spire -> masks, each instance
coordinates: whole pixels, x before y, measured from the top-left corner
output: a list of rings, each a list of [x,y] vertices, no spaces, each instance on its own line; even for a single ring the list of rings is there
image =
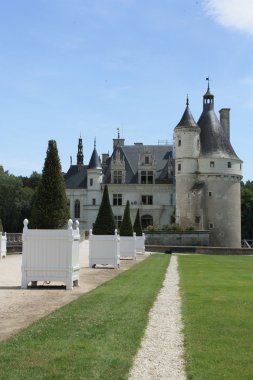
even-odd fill
[[[100,169],[102,168],[101,165],[100,159],[97,152],[96,147],[96,139],[94,139],[94,147],[93,151],[88,167],[88,169]]]
[[[197,127],[197,125],[193,117],[189,107],[189,98],[187,94],[186,104],[186,108],[182,117],[180,121],[176,127],[176,128],[185,127]]]
[[[77,165],[83,165],[83,146],[82,142],[81,133],[80,136],[78,144],[77,162]]]

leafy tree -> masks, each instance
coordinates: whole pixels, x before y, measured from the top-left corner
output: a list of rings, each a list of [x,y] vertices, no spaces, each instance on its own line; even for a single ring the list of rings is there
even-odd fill
[[[100,206],[96,220],[93,226],[92,233],[95,235],[114,235],[115,233],[116,225],[115,220],[110,203],[108,190],[108,186],[106,185],[105,185],[103,193],[102,201]]]
[[[248,181],[244,184],[242,181],[241,186],[241,220],[242,238],[245,239],[252,239],[253,237],[253,181]]]
[[[48,147],[44,165],[41,180],[39,184],[32,210],[32,227],[43,229],[57,229],[65,226],[70,216],[69,213],[69,208],[67,202],[64,180],[62,174],[60,161],[58,153],[57,145],[55,140],[50,140],[48,143]]]
[[[129,201],[127,201],[122,222],[120,228],[120,236],[133,236],[133,229],[131,220],[130,215],[130,206]]]
[[[136,214],[136,217],[134,222],[133,229],[136,234],[136,236],[142,236],[143,231],[142,230],[141,222],[140,218],[139,207]]]

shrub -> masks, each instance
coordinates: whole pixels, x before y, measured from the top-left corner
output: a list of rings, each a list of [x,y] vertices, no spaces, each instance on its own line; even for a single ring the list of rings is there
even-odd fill
[[[106,185],[105,185],[103,193],[102,201],[100,206],[96,220],[93,226],[92,233],[95,235],[114,235],[115,233],[116,225],[115,220],[110,203],[108,190],[108,186]]]
[[[55,140],[50,140],[48,143],[48,147],[44,165],[41,179],[36,194],[32,212],[32,221],[31,225],[35,228],[48,229],[57,229],[65,226],[70,216],[65,187],[64,180],[62,173],[60,161],[58,153],[57,145]]]
[[[121,226],[120,227],[120,236],[133,236],[133,229],[131,220],[130,215],[130,208],[129,201],[127,201],[126,206],[124,212],[124,214]]]
[[[142,230],[141,222],[140,217],[139,208],[138,208],[136,216],[133,227],[133,229],[136,234],[136,236],[142,236],[143,231]]]

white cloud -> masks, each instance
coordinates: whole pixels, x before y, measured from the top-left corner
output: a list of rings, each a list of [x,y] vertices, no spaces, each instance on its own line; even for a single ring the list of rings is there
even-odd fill
[[[252,0],[204,0],[203,2],[206,12],[216,20],[220,24],[225,27],[231,28],[248,33],[253,35],[253,5]]]

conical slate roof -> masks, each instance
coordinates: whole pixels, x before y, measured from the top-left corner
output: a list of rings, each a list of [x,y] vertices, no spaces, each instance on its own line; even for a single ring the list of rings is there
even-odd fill
[[[180,121],[176,127],[176,128],[185,127],[197,127],[197,124],[194,119],[188,105],[187,106],[182,117]]]
[[[176,127],[176,128],[185,127],[197,127],[197,124],[194,119],[190,110],[189,105],[189,100],[187,95],[186,106],[186,108],[182,117],[180,121]]]
[[[214,106],[213,99],[214,97],[211,93],[209,87],[207,93],[203,96],[204,100],[203,111],[198,121],[198,124],[201,130],[200,134],[201,150],[201,156],[210,156],[220,158],[231,158],[239,159],[232,147],[230,142],[227,137],[224,130],[219,121],[214,111]],[[211,97],[212,99],[211,103],[208,102]]]
[[[95,146],[93,150],[93,151],[88,167],[88,169],[101,169],[102,171],[102,168],[100,160],[97,152]]]

